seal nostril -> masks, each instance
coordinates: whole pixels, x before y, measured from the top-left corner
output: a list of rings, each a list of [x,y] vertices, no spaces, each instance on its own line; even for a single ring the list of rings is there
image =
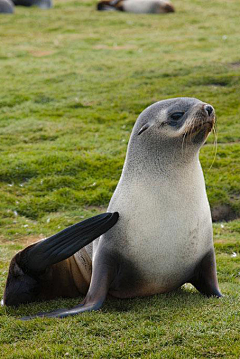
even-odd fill
[[[210,116],[213,111],[213,107],[209,105],[207,105],[206,104],[205,109],[207,112],[209,116]]]

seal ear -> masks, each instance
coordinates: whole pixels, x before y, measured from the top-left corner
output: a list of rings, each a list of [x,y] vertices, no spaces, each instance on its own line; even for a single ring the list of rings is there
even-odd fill
[[[79,250],[110,229],[118,220],[119,215],[116,211],[115,213],[107,213],[98,215],[73,225],[50,237],[28,247],[16,255],[16,261],[23,272],[34,275],[40,274],[46,270],[46,268],[71,256]]]
[[[147,123],[143,125],[139,131],[137,135],[139,135],[149,128],[150,127],[152,126],[148,123]]]

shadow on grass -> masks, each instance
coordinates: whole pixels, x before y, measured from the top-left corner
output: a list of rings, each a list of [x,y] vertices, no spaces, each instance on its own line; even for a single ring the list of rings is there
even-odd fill
[[[219,298],[208,298],[202,295],[193,289],[194,290],[182,288],[182,287],[174,291],[166,294],[160,294],[142,298],[120,299],[109,296],[106,301],[101,311],[104,314],[117,314],[121,313],[140,314],[145,318],[152,318],[154,312],[158,307],[161,312],[161,319],[164,315],[169,316],[169,312],[174,312],[176,311],[181,312],[183,310],[195,308],[196,310],[200,307],[207,305],[214,300],[219,301]],[[38,302],[25,305],[21,305],[18,307],[6,307],[2,308],[3,312],[2,315],[6,314],[14,319],[18,319],[26,315],[33,315],[38,313],[52,311],[61,308],[70,308],[76,306],[82,301],[84,297],[80,297],[75,299],[63,299],[53,300],[46,302]]]

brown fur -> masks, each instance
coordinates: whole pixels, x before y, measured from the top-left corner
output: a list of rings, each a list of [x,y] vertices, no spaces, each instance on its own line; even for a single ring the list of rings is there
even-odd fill
[[[72,298],[77,297],[81,294],[86,294],[88,288],[84,281],[80,271],[79,271],[75,260],[73,256],[69,258],[50,267],[45,274],[40,277],[42,283],[41,290],[39,297],[40,300],[49,300],[54,299],[60,297],[65,297]],[[76,278],[78,276],[81,286],[77,286],[75,282],[74,277]]]
[[[165,5],[164,10],[165,13],[175,12],[175,9],[172,4],[169,3]]]

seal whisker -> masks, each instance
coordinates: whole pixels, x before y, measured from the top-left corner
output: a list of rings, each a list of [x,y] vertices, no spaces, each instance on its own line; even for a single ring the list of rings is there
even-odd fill
[[[186,138],[187,134],[187,132],[184,132],[183,138],[182,141],[182,157],[184,154],[184,142]]]
[[[214,149],[214,153],[212,162],[209,168],[209,170],[211,170],[216,159],[217,153],[217,132],[216,123],[214,120],[212,131],[214,135],[214,144],[213,142]]]

